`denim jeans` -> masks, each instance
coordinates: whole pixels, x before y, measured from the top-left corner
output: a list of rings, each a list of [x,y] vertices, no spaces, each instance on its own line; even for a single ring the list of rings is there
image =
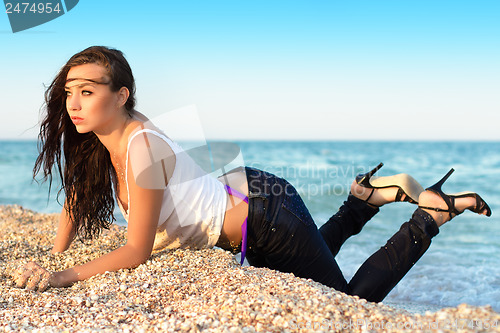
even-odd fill
[[[289,272],[299,277],[309,278],[340,291],[376,302],[382,301],[385,297],[417,261],[429,247],[431,240],[439,231],[437,225],[430,215],[421,209],[417,209],[410,220],[402,225],[399,231],[395,233],[387,243],[366,260],[353,277],[350,282],[346,281],[336,261],[335,257],[343,243],[351,236],[360,232],[362,228],[379,210],[368,205],[350,194],[347,199],[336,214],[331,217],[319,230],[300,196],[292,185],[284,179],[257,169],[245,167],[249,191],[249,208],[247,230],[247,251],[246,258],[251,265],[257,267],[266,267],[284,272]]]

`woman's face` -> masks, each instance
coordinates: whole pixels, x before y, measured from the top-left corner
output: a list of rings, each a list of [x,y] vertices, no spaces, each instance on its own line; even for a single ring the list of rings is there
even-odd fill
[[[110,89],[110,79],[104,67],[98,64],[90,63],[73,67],[69,70],[65,86],[66,96],[66,107],[70,117],[76,128],[79,133],[86,133],[92,131],[98,134],[104,134],[108,132],[124,113],[119,92],[112,92]]]

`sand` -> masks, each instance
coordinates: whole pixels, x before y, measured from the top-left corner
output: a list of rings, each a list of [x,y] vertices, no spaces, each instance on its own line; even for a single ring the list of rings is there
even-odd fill
[[[145,263],[135,269],[112,272],[96,276],[67,288],[50,288],[44,292],[29,291],[15,287],[10,275],[18,260],[34,260],[50,270],[59,270],[91,260],[123,244],[126,238],[126,228],[114,226],[90,245],[76,241],[64,254],[51,255],[50,251],[56,228],[58,214],[41,214],[15,206],[0,206],[0,331],[11,332],[147,332],[151,331],[218,332],[279,332],[340,331],[363,332],[377,331],[394,332],[407,331],[478,332],[500,332],[500,315],[488,307],[475,307],[464,304],[457,307],[419,314],[379,303],[373,303],[341,293],[313,281],[266,269],[240,266],[231,254],[220,249],[163,251],[155,254]]]

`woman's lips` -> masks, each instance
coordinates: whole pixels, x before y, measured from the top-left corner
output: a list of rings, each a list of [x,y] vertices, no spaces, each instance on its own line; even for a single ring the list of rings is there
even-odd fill
[[[84,119],[80,117],[72,116],[74,117],[71,117],[72,122],[76,125],[81,124],[79,123],[83,122]]]

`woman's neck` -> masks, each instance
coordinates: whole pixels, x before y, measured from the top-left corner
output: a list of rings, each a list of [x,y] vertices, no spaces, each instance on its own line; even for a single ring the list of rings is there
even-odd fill
[[[129,133],[130,133],[129,126],[133,121],[133,118],[129,117],[127,113],[122,116],[118,117],[111,125],[107,127],[105,131],[96,131],[94,132],[100,141],[106,148],[110,154],[112,162],[115,166],[115,162],[121,163],[123,164],[126,157],[126,153]]]

